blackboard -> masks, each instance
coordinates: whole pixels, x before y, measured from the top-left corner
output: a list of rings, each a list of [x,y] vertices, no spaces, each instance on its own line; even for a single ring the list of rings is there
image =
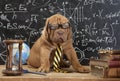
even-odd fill
[[[120,22],[120,0],[0,0],[0,54],[1,64],[5,64],[6,52],[6,47],[4,43],[3,44],[3,40],[8,39],[22,39],[31,47],[34,43],[40,36],[42,31],[45,24],[46,18],[47,18],[54,14],[59,13],[67,17],[70,21],[72,27],[73,35],[73,44],[78,56],[80,63],[85,65],[89,63],[89,59],[90,57],[94,57],[99,58],[98,50],[103,49],[120,49]]]

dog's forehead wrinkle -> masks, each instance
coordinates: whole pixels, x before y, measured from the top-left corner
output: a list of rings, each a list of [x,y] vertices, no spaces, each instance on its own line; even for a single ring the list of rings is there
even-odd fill
[[[58,24],[62,24],[62,22],[61,18],[58,18]]]
[[[49,18],[49,24],[56,24],[54,25],[58,24],[62,24],[68,22],[69,22],[69,20],[63,16],[58,14],[56,15],[55,15]]]

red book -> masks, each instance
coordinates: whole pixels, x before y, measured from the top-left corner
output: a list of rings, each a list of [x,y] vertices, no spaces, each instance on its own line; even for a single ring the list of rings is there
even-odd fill
[[[109,68],[120,68],[120,61],[112,61],[112,60],[108,62]]]
[[[120,61],[120,55],[111,55],[111,60],[116,61]]]

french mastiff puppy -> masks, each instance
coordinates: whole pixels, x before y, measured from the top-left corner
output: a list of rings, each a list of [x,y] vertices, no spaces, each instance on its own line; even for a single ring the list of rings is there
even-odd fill
[[[55,54],[52,54],[56,48],[57,48],[58,44],[62,46],[63,50],[63,53],[67,58],[70,62],[73,68],[78,72],[87,72],[91,71],[89,69],[84,67],[81,65],[80,64],[77,57],[75,50],[72,44],[72,32],[69,20],[65,17],[59,14],[56,14],[52,16],[47,19],[46,22],[44,29],[43,29],[41,37],[35,42],[30,51],[30,55],[28,59],[28,65],[32,66],[33,67],[38,68],[38,71],[45,72],[49,72],[52,65],[53,59],[53,55]],[[64,61],[63,63],[65,64]]]

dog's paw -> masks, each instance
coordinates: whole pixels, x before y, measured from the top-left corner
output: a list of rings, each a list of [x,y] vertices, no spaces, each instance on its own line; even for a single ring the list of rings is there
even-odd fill
[[[47,72],[47,74],[50,70],[49,67],[46,67],[42,66],[40,67],[39,67],[37,71],[40,72]]]
[[[84,66],[78,68],[78,72],[83,73],[89,73],[90,71],[90,69],[86,67],[82,67]]]

